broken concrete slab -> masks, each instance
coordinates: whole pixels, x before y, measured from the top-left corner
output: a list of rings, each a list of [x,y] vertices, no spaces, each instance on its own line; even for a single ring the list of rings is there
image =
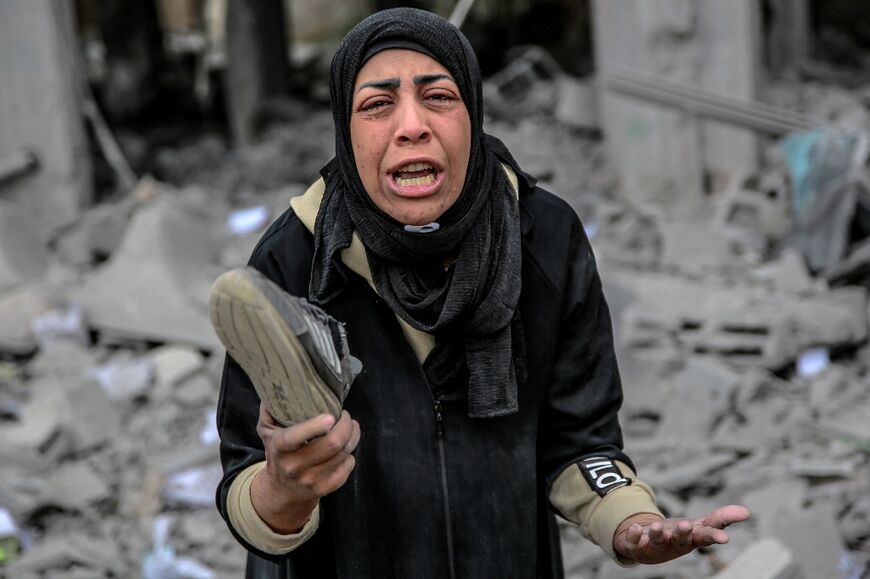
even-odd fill
[[[660,220],[657,224],[663,240],[660,264],[666,267],[677,267],[683,270],[693,271],[713,268],[720,269],[738,263],[737,254],[731,247],[729,239],[716,227],[711,217],[697,216],[692,220],[684,219],[678,220],[666,219]]]
[[[792,248],[785,248],[775,261],[767,263],[753,270],[752,275],[757,279],[769,281],[776,290],[789,293],[808,294],[818,293],[824,291],[825,287],[820,287],[818,282],[811,277],[803,258],[797,250]]]
[[[738,457],[736,453],[723,451],[708,453],[687,453],[677,454],[664,460],[664,464],[653,466],[647,465],[648,470],[644,469],[644,480],[655,488],[677,493],[691,487],[701,487],[710,482],[710,478],[718,477],[716,472],[734,463]]]
[[[77,510],[83,510],[91,506],[109,499],[112,495],[109,485],[96,471],[83,461],[78,461],[62,464],[51,473],[48,483],[51,490],[50,496],[43,497],[46,502],[64,509]]]
[[[88,319],[97,329],[118,335],[161,342],[168,341],[183,342],[211,350],[217,347],[218,341],[208,320],[206,304],[210,286],[217,273],[211,266],[216,256],[212,230],[209,221],[191,210],[182,202],[166,194],[143,206],[135,214],[120,246],[108,263],[87,276],[85,283],[73,293],[86,310]]]
[[[74,221],[55,233],[51,242],[54,252],[63,262],[77,266],[86,266],[107,259],[118,248],[128,226],[132,214],[138,204],[154,198],[160,194],[160,185],[152,178],[146,176],[140,180],[134,189],[120,201],[100,204],[88,208]]]
[[[744,493],[740,500],[740,504],[744,504],[751,511],[754,524],[763,525],[774,520],[782,513],[800,512],[804,507],[809,485],[805,480],[784,476],[766,482]]]
[[[41,346],[39,351],[27,365],[28,372],[34,377],[51,377],[76,382],[97,368],[99,355],[99,350],[94,347],[89,347],[79,341],[67,340],[50,340]]]
[[[36,287],[32,285],[24,285],[0,293],[0,351],[15,355],[23,355],[31,353],[37,348],[38,343],[32,329],[32,324],[35,319],[51,310],[53,306],[48,298]]]
[[[791,223],[787,191],[784,180],[778,182],[767,179],[765,183],[759,183],[757,179],[736,176],[732,183],[716,200],[713,228],[729,241],[734,251],[753,264],[763,262],[768,256],[770,247],[787,235],[791,227]]]
[[[137,356],[128,351],[120,351],[95,370],[92,376],[102,387],[107,397],[114,402],[130,402],[139,397],[145,396],[152,389],[154,382],[154,366],[151,360],[146,357]]]
[[[809,508],[790,511],[781,511],[771,520],[762,522],[761,526],[762,532],[778,539],[791,551],[804,577],[811,578],[834,577],[841,576],[840,564],[846,551],[837,525],[836,513],[830,505],[814,505]]]
[[[49,264],[49,253],[43,242],[37,234],[37,226],[23,210],[9,202],[0,202],[0,293],[22,283],[39,279],[43,275]]]
[[[66,430],[69,436],[72,449],[77,452],[92,450],[96,447],[115,439],[120,431],[120,415],[117,408],[112,404],[104,390],[96,380],[80,379],[72,384],[66,393],[69,404],[69,417],[66,423]]]
[[[48,454],[53,455],[66,449],[68,441],[62,432],[67,414],[67,400],[61,385],[51,379],[43,380],[35,380],[29,383],[30,398],[22,404],[19,418],[14,421],[0,421],[0,438],[3,442],[0,451],[5,458],[38,456]]]
[[[725,570],[716,575],[717,579],[808,579],[808,577],[802,574],[796,561],[793,552],[776,538],[764,537],[752,545],[735,560],[729,564]]]
[[[849,287],[811,296],[796,296],[750,285],[736,285],[725,280],[681,278],[660,273],[634,273],[635,284],[645,289],[634,304],[626,310],[619,333],[625,341],[620,345],[630,350],[663,349],[674,343],[683,351],[724,356],[734,364],[780,368],[792,362],[799,353],[812,346],[858,344],[867,337],[866,292],[864,288]]]
[[[110,540],[100,537],[83,534],[75,535],[50,536],[41,541],[30,550],[25,552],[20,558],[6,569],[9,577],[21,577],[31,573],[38,577],[65,576],[69,571],[85,570],[93,577],[124,576],[124,565],[118,549]]]
[[[720,361],[710,358],[693,357],[689,359],[682,371],[672,378],[672,386],[663,388],[658,391],[668,390],[664,393],[665,407],[657,435],[660,440],[667,440],[673,444],[694,445],[706,445],[714,425],[729,411],[732,397],[740,384],[740,376]]]
[[[219,390],[219,386],[208,374],[203,371],[184,380],[178,383],[172,392],[172,398],[180,404],[190,407],[204,407],[209,405],[215,398]]]
[[[155,392],[169,392],[178,384],[204,368],[205,358],[197,349],[182,345],[168,344],[150,351],[148,355],[155,367]]]
[[[602,562],[594,579],[658,579],[664,577],[671,579],[695,579],[710,576],[712,572],[709,560],[704,556],[695,552],[681,558],[658,565],[653,566],[647,565],[642,565],[629,568],[622,567],[610,559]]]
[[[786,438],[790,424],[786,419],[790,416],[791,409],[794,402],[787,400],[771,400],[746,407],[737,414],[726,415],[715,428],[711,442],[711,448],[719,450],[729,450],[741,453],[751,453],[763,448],[777,448],[781,446]]]

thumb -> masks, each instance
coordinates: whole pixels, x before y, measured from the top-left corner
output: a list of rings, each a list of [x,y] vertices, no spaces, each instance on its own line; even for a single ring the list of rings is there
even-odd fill
[[[717,508],[702,519],[701,524],[719,529],[723,529],[734,523],[744,521],[750,518],[750,511],[745,507],[741,505],[729,505]]]

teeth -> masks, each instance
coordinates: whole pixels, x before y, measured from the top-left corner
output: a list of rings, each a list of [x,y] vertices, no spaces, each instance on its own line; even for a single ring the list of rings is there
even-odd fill
[[[434,168],[430,163],[413,163],[400,168],[398,172],[412,172],[425,170]]]
[[[413,186],[427,185],[432,183],[435,181],[435,177],[432,173],[423,177],[412,178],[410,179],[405,179],[400,177],[396,178],[397,184],[404,187]]]

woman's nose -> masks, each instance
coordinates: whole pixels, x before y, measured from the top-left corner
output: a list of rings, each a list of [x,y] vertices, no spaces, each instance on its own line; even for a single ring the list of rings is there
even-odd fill
[[[431,132],[428,126],[426,112],[420,104],[415,101],[406,101],[399,107],[398,123],[396,129],[396,139],[399,144],[416,144],[428,141],[431,136]]]

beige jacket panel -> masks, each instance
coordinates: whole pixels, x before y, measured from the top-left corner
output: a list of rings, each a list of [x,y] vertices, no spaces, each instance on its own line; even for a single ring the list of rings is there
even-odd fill
[[[551,487],[549,498],[551,504],[565,519],[578,525],[583,536],[600,546],[614,561],[624,566],[632,566],[637,564],[623,560],[613,549],[613,538],[620,523],[631,516],[643,513],[651,513],[663,517],[655,502],[655,495],[650,486],[638,479],[635,473],[626,465],[619,461],[615,461],[623,475],[631,480],[632,484],[614,489],[602,498],[592,488],[586,480],[577,465],[572,465],[564,469]]]
[[[227,503],[228,515],[232,526],[244,540],[261,550],[272,555],[281,555],[291,552],[307,541],[319,527],[320,509],[319,504],[315,509],[304,526],[298,533],[283,535],[274,532],[261,518],[255,509],[251,497],[251,485],[254,478],[266,465],[265,461],[250,466],[240,473],[233,482],[230,488]]]

